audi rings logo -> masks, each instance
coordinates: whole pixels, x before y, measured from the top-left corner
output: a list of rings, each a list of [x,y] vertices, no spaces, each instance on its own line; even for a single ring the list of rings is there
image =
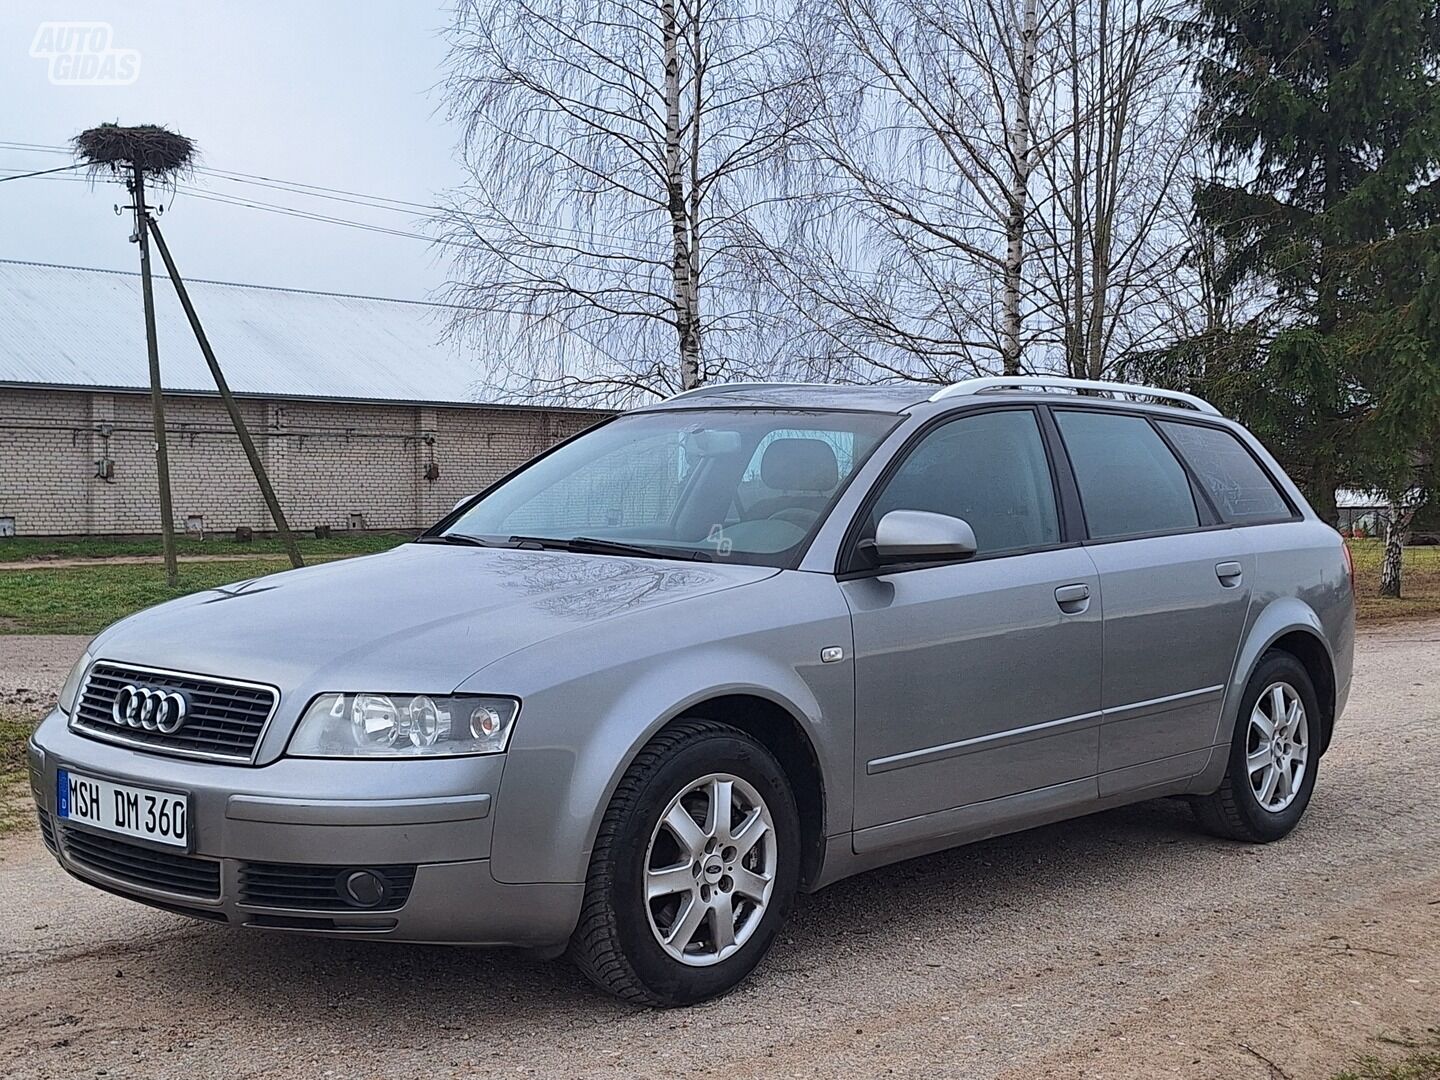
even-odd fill
[[[119,689],[112,706],[111,715],[116,725],[169,735],[175,733],[185,722],[188,711],[188,700],[179,692],[126,684]]]

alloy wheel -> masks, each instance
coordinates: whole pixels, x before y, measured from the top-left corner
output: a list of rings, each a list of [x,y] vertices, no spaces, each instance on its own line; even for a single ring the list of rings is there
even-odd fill
[[[1270,813],[1278,813],[1289,807],[1299,793],[1308,763],[1308,721],[1303,702],[1295,688],[1286,681],[1271,683],[1259,696],[1249,718],[1246,748],[1246,769],[1252,791],[1261,807]]]
[[[777,862],[776,832],[771,814],[759,792],[747,781],[731,774],[715,773],[698,779],[674,797],[654,828],[645,859],[645,903],[650,926],[658,943],[671,958],[690,966],[710,966],[726,959],[744,945],[760,925],[773,892]]]

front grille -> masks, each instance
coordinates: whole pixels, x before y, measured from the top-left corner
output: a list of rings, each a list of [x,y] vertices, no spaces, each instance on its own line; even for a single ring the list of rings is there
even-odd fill
[[[416,871],[416,865],[367,866],[329,866],[248,862],[241,865],[240,873],[240,903],[245,905],[318,911],[383,911],[396,909],[404,905],[412,887]],[[386,883],[384,897],[379,903],[367,906],[355,903],[344,894],[343,884],[346,876],[357,871],[369,871],[382,877]]]
[[[93,664],[73,715],[72,726],[83,734],[142,747],[163,753],[252,763],[261,736],[278,702],[278,693],[273,687],[121,665],[100,661]],[[186,699],[186,716],[181,726],[171,734],[117,723],[113,712],[118,693],[126,686],[178,692]]]
[[[161,851],[102,836],[62,824],[61,837],[65,856],[73,864],[130,884],[202,899],[217,899],[220,894],[220,865],[218,861]]]
[[[58,854],[58,850],[53,822],[50,814],[43,809],[37,811],[40,830],[44,844],[52,854]]]

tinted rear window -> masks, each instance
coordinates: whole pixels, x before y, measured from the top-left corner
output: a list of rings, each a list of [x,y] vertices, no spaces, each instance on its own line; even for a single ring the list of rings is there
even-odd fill
[[[1251,523],[1288,519],[1291,514],[1290,508],[1266,472],[1235,435],[1226,430],[1186,423],[1161,421],[1161,426],[1180,452],[1225,521],[1239,523]]]
[[[1189,481],[1182,465],[1145,418],[1117,413],[1059,410],[1055,414],[1078,485],[1089,535],[1097,539],[1165,532],[1198,527],[1199,519]]]

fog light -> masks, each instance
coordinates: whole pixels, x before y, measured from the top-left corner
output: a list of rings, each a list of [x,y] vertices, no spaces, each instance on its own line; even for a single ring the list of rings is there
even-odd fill
[[[354,870],[343,875],[341,885],[342,891],[347,899],[357,906],[367,908],[377,906],[385,900],[387,892],[387,881],[382,875],[370,870]]]

